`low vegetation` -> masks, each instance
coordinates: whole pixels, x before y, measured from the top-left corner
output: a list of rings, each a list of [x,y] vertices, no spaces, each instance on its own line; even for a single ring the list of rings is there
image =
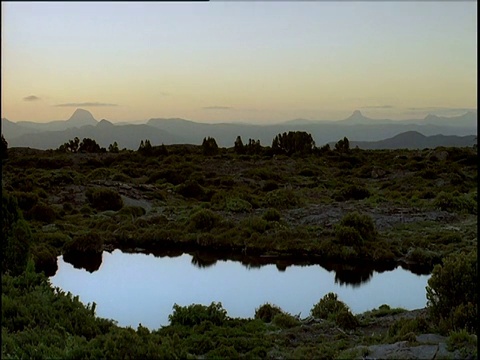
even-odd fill
[[[397,150],[391,151],[350,149],[348,139],[341,139],[332,150],[328,145],[317,148],[308,134],[278,134],[271,146],[262,146],[252,138],[245,146],[239,136],[229,149],[218,147],[214,138],[206,138],[202,146],[140,144],[138,151],[120,150],[113,143],[109,150],[98,148],[92,141],[75,139],[56,150],[2,149],[2,358],[326,358],[366,356],[370,345],[406,341],[414,345],[419,334],[432,333],[448,336],[448,348],[463,355],[476,357],[477,311],[477,150],[472,148],[440,148],[417,151]],[[428,304],[426,314],[409,316],[409,312],[384,305],[363,314],[355,314],[332,292],[313,306],[309,319],[301,319],[285,312],[274,304],[261,304],[250,319],[231,318],[221,304],[174,306],[169,325],[154,331],[139,325],[137,329],[118,327],[114,321],[95,317],[95,304],[82,304],[78,298],[51,286],[47,277],[56,271],[56,257],[62,254],[70,262],[80,255],[89,260],[89,272],[99,268],[102,250],[113,248],[185,251],[200,250],[237,256],[267,255],[274,258],[370,264],[374,266],[402,266],[425,273],[433,272],[426,290]]]

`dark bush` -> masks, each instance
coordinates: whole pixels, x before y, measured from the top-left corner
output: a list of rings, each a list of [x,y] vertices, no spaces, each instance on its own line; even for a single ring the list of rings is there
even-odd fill
[[[272,191],[278,189],[278,185],[276,181],[272,180],[267,180],[269,181],[266,181],[262,188],[263,191],[266,192]]]
[[[311,315],[316,318],[325,319],[335,320],[337,314],[343,311],[349,311],[349,310],[346,304],[339,300],[337,294],[330,292],[323,297],[311,310]]]
[[[43,203],[39,203],[32,207],[32,208],[28,213],[28,218],[39,221],[45,223],[51,223],[55,221],[56,217],[56,213],[54,209],[47,205]]]
[[[35,268],[36,272],[44,272],[48,276],[53,276],[56,272],[58,268],[57,261],[57,252],[52,246],[44,244],[39,244],[41,245],[33,246],[32,251],[33,259],[35,263]]]
[[[283,312],[280,307],[267,303],[265,303],[255,310],[255,314],[254,318],[259,319],[265,322],[270,323],[276,315],[280,314],[284,313]]]
[[[427,291],[427,305],[429,313],[435,322],[439,324],[446,330],[456,330],[464,328],[468,330],[476,333],[478,316],[477,303],[478,268],[476,251],[473,251],[467,255],[453,255],[445,259],[442,265],[436,265],[428,282]]]
[[[280,221],[281,217],[281,215],[279,211],[273,208],[270,208],[266,210],[266,212],[262,215],[263,219],[270,222],[277,221],[277,222]]]
[[[377,234],[375,228],[374,222],[370,216],[356,212],[352,212],[344,216],[340,222],[340,226],[349,227],[353,228],[353,229],[357,230],[361,237],[364,241],[368,241],[375,240]]]
[[[139,206],[124,206],[120,211],[119,209],[118,214],[121,215],[125,215],[130,216],[134,218],[140,217],[146,214],[146,210],[143,207]]]
[[[347,309],[342,309],[344,310],[340,310],[336,316],[336,323],[342,328],[350,330],[350,329],[354,329],[359,326],[359,322],[357,318]]]
[[[120,210],[123,206],[123,201],[121,197],[117,191],[107,188],[89,188],[86,192],[86,196],[92,207],[100,211],[112,210],[115,211]]]
[[[340,225],[335,228],[335,233],[337,241],[340,243],[347,246],[359,246],[363,245],[363,239],[358,230],[350,226],[344,226]]]
[[[21,211],[19,208],[15,197],[6,192],[2,191],[2,217],[1,250],[2,274],[9,273],[15,276],[21,274],[27,267],[28,260],[30,255],[30,248],[32,241],[32,236],[30,228],[28,224],[23,218]]]
[[[96,232],[91,232],[86,234],[79,234],[74,236],[73,239],[65,244],[64,247],[65,252],[78,252],[101,253],[103,250],[103,240]]]
[[[275,325],[281,328],[291,328],[297,326],[299,326],[301,323],[298,319],[293,316],[289,314],[281,313],[279,313],[273,317],[272,322]]]
[[[218,223],[219,219],[218,215],[210,210],[206,209],[201,209],[193,214],[190,219],[190,223],[193,228],[197,230],[209,231]]]
[[[220,302],[218,303],[212,302],[209,306],[194,304],[183,307],[176,304],[173,305],[173,313],[168,316],[171,325],[175,325],[192,326],[201,324],[203,322],[208,321],[215,325],[221,326],[227,318],[227,313]]]
[[[239,213],[244,212],[248,212],[252,210],[252,206],[248,201],[238,198],[227,198],[225,204],[225,210],[233,212],[237,212]]]
[[[202,186],[199,185],[197,181],[191,180],[187,180],[185,183],[181,184],[176,188],[176,192],[187,198],[194,198],[200,200],[204,198],[205,196],[205,191]]]
[[[39,202],[39,198],[38,194],[31,192],[24,192],[18,191],[13,193],[17,200],[19,208],[24,212],[28,212],[35,205]]]
[[[339,194],[343,199],[347,200],[352,199],[357,200],[361,200],[370,196],[370,193],[368,189],[362,186],[354,185],[350,185],[347,187],[342,189]]]
[[[434,201],[434,206],[444,211],[464,213],[477,214],[478,204],[476,198],[476,194],[461,194],[457,191],[452,192],[454,193],[449,193],[442,191],[436,197]]]
[[[266,205],[273,208],[283,209],[293,208],[300,204],[300,200],[297,195],[293,190],[289,189],[279,189],[272,191],[268,192],[265,196],[265,201]]]

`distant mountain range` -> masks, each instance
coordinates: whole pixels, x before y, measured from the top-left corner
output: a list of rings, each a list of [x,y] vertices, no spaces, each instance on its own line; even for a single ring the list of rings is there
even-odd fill
[[[157,118],[148,120],[145,124],[115,124],[105,119],[97,121],[89,111],[78,108],[68,120],[61,120],[44,123],[37,123],[28,121],[14,122],[2,118],[2,132],[10,147],[28,147],[40,149],[54,149],[73,138],[91,138],[102,146],[107,147],[116,141],[120,148],[137,149],[141,140],[149,139],[152,145],[169,144],[201,144],[204,138],[209,136],[214,137],[218,145],[224,147],[232,147],[237,136],[241,136],[244,144],[251,138],[260,141],[262,145],[269,145],[277,134],[290,131],[305,131],[311,134],[318,146],[336,142],[346,136],[350,141],[351,146],[357,145],[361,148],[420,148],[440,146],[472,146],[477,130],[477,112],[468,112],[463,115],[454,117],[442,117],[430,115],[422,119],[399,120],[381,119],[373,119],[366,117],[358,110],[344,120],[332,121],[317,121],[305,119],[297,119],[273,125],[260,125],[237,123],[206,124],[178,118],[170,119]]]
[[[349,141],[350,147],[354,148],[358,146],[361,149],[414,149],[435,148],[440,146],[451,147],[472,147],[476,142],[476,135],[459,136],[453,135],[438,135],[426,136],[416,131],[407,131],[390,138],[378,141],[365,142],[359,141]],[[329,145],[333,148],[336,142],[331,142]]]

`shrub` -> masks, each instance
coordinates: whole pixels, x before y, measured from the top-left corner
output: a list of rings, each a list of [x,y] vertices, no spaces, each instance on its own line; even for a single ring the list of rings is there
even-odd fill
[[[279,211],[273,208],[270,208],[266,210],[266,212],[262,215],[263,219],[270,222],[277,221],[277,222],[280,221],[281,217],[281,215]]]
[[[346,304],[339,300],[337,294],[330,292],[323,297],[311,310],[311,315],[316,318],[327,319],[333,320],[337,317],[335,316],[342,311],[347,311],[349,310]]]
[[[282,314],[283,312],[280,307],[267,303],[265,303],[255,310],[255,314],[254,318],[259,319],[263,321],[268,323],[272,321],[275,316],[279,314]]]
[[[180,325],[189,326],[198,325],[205,321],[209,321],[215,325],[222,325],[227,318],[227,313],[220,302],[218,303],[212,302],[209,306],[194,304],[183,307],[176,304],[173,305],[173,313],[168,316],[171,325]]]
[[[476,291],[478,282],[476,251],[472,251],[467,255],[453,255],[445,259],[442,265],[436,265],[428,282],[426,290],[427,306],[430,314],[434,321],[438,323],[448,330],[460,329],[465,328],[469,331],[477,331],[477,325],[478,316],[477,305],[477,295]]]
[[[340,225],[335,227],[335,234],[338,241],[340,243],[347,246],[356,246],[363,245],[363,239],[359,232],[355,228],[348,226],[344,226]]]
[[[226,209],[227,211],[236,212],[247,212],[252,210],[252,206],[248,201],[238,198],[228,198],[226,201]]]
[[[396,320],[389,328],[388,332],[388,336],[391,341],[398,341],[407,340],[410,334],[419,334],[423,333],[428,332],[429,328],[427,321],[423,317],[413,318],[414,319],[403,318]]]
[[[15,197],[3,191],[2,192],[2,211],[1,215],[2,219],[1,247],[2,253],[2,274],[9,273],[15,276],[23,272],[27,267],[30,251],[30,246],[32,242],[32,235],[28,223],[24,220],[21,212],[19,208]]]
[[[472,347],[476,347],[477,343],[476,337],[471,335],[464,329],[457,331],[452,331],[449,336],[447,340],[447,349],[450,351],[454,351],[458,349],[463,349],[470,346]]]
[[[39,202],[39,198],[38,194],[31,192],[24,192],[18,191],[13,193],[17,200],[19,208],[24,212],[28,211]]]
[[[280,189],[268,192],[265,196],[265,200],[266,204],[270,207],[281,209],[285,209],[292,208],[298,205],[300,202],[298,197],[293,190],[289,189]]]
[[[123,201],[121,197],[117,191],[111,189],[105,188],[89,188],[86,192],[86,196],[91,205],[96,209],[100,211],[112,210],[116,211],[120,210],[123,206]]]
[[[125,206],[117,213],[120,215],[126,215],[135,218],[145,215],[146,212],[144,208],[140,206]]]
[[[177,186],[176,191],[178,193],[187,198],[194,198],[200,200],[204,198],[205,196],[205,191],[202,186],[199,185],[197,181],[191,180],[187,180],[186,182]]]
[[[52,246],[44,244],[39,244],[41,245],[33,246],[32,251],[33,259],[35,263],[35,268],[36,272],[44,272],[48,276],[54,275],[58,268],[57,261],[57,255],[56,251]]]
[[[253,216],[243,220],[241,224],[250,230],[254,232],[262,233],[266,230],[268,225],[267,221],[257,216]]]
[[[340,310],[336,316],[336,323],[341,327],[345,329],[355,329],[358,325],[359,327],[359,322],[357,318],[352,314],[350,310],[346,309],[342,309],[344,310]]]
[[[224,344],[221,344],[221,345],[208,353],[206,358],[209,359],[234,359],[239,358],[239,354],[236,349],[232,346],[228,346]]]
[[[201,230],[208,231],[210,230],[218,223],[219,219],[218,215],[210,210],[206,209],[201,209],[193,214],[190,218],[190,223],[193,228],[197,230]]]
[[[353,199],[356,200],[361,200],[370,196],[370,193],[368,189],[362,186],[354,185],[349,185],[348,187],[344,188],[340,191],[339,196],[345,200]]]
[[[272,323],[277,326],[283,328],[291,328],[297,326],[301,324],[299,320],[291,315],[289,314],[283,313],[279,313],[274,316],[272,320]]]
[[[444,211],[464,213],[477,214],[477,210],[478,206],[476,198],[476,193],[472,194],[461,194],[457,191],[451,193],[447,193],[443,191],[437,195],[434,201],[434,206]]]
[[[65,252],[88,252],[101,253],[103,249],[103,241],[101,237],[97,233],[91,232],[91,233],[75,235],[71,241],[66,243],[64,247]]]
[[[28,217],[34,220],[40,221],[44,223],[52,223],[56,218],[56,214],[54,209],[47,205],[43,203],[39,203],[32,207],[32,208],[28,213]]]
[[[358,212],[353,212],[344,216],[340,222],[340,226],[349,227],[353,228],[353,229],[357,230],[363,241],[368,241],[375,240],[377,234],[376,233],[375,226],[372,218],[367,215],[363,214],[359,214]]]
[[[272,180],[267,180],[261,189],[265,192],[273,191],[278,189],[278,185],[276,181]]]

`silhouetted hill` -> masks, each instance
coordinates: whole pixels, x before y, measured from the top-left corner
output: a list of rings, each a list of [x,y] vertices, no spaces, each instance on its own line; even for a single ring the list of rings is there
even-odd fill
[[[78,127],[86,125],[96,125],[97,121],[89,111],[82,109],[76,109],[75,111],[70,118],[66,121],[69,125]]]
[[[39,131],[56,131],[65,130],[70,128],[79,127],[87,125],[96,125],[97,121],[89,111],[82,109],[76,109],[72,116],[67,120],[59,120],[43,123],[34,122],[30,121],[21,121],[16,123],[16,125],[29,129],[34,129],[38,132]]]
[[[136,125],[114,125],[106,120],[99,123],[95,126],[89,125],[83,126],[79,128],[71,128],[60,131],[52,131],[42,132],[35,134],[27,134],[8,140],[9,146],[16,147],[30,147],[40,149],[55,149],[66,142],[77,137],[81,140],[84,138],[89,138],[93,139],[101,146],[107,148],[111,144],[117,141],[119,148],[138,149],[141,140],[149,139],[153,145],[180,143],[184,143],[184,139],[180,137],[144,124]]]
[[[153,145],[167,144],[189,144],[200,145],[205,137],[212,136],[220,147],[232,147],[237,136],[241,136],[244,143],[248,143],[248,139],[260,140],[262,145],[269,146],[277,134],[292,131],[305,131],[311,134],[317,146],[337,141],[346,137],[352,142],[370,142],[393,138],[399,134],[413,131],[428,136],[441,134],[447,136],[464,136],[477,134],[476,112],[470,112],[461,116],[449,118],[434,116],[428,116],[423,119],[394,121],[387,119],[372,119],[364,116],[360,111],[356,111],[346,119],[337,121],[318,121],[299,119],[284,123],[268,125],[259,125],[240,123],[207,124],[176,118],[152,118],[145,124],[116,124],[104,119],[98,123],[88,111],[77,109],[70,119],[42,124],[27,122],[14,123],[7,120],[2,120],[2,131],[10,146],[36,147],[40,149],[54,148],[75,137],[85,137],[92,138],[105,147],[116,141],[120,147],[137,149],[141,140],[149,139]],[[399,142],[410,139],[400,138]],[[407,142],[402,146],[410,146]],[[78,126],[85,123],[89,125]]]
[[[426,136],[416,131],[409,131],[397,135],[391,138],[379,141],[370,142],[350,141],[350,147],[353,148],[357,146],[361,149],[414,149],[435,148],[439,146],[452,147],[472,147],[476,142],[476,135],[460,136],[450,136],[440,135]],[[334,142],[329,145],[334,146]]]
[[[423,120],[417,121],[417,123],[432,124],[443,126],[460,127],[477,127],[477,111],[470,111],[462,115],[453,117],[446,117],[431,115],[426,116]],[[401,121],[405,123],[405,120]]]
[[[2,133],[6,139],[16,138],[17,137],[25,134],[29,134],[38,132],[38,130],[23,126],[8,120],[9,119],[3,118],[1,120]]]
[[[387,124],[391,124],[394,120],[386,119],[374,119],[366,117],[358,110],[355,110],[349,117],[343,120],[340,120],[336,122],[337,124],[348,125],[371,125],[376,124],[374,125],[389,123]]]

